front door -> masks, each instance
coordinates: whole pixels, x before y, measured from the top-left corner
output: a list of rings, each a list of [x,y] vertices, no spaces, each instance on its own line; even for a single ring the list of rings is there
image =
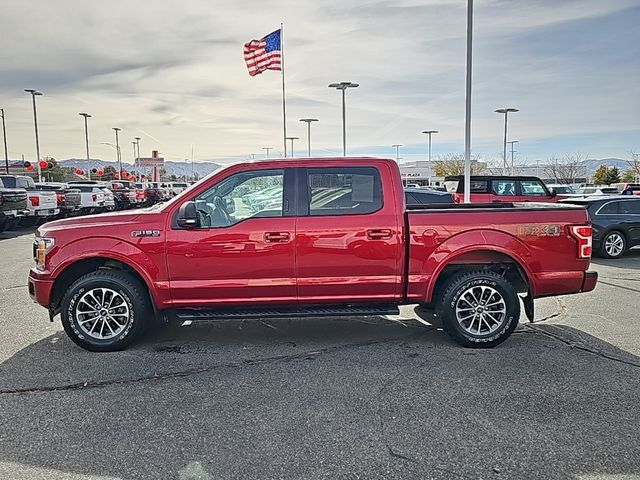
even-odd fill
[[[387,191],[384,202],[380,172],[376,167],[329,167],[325,168],[302,168],[298,170],[299,204],[296,232],[296,249],[298,296],[300,303],[363,301],[367,300],[383,302],[397,300],[401,295],[402,273],[402,232],[393,191]]]
[[[278,169],[257,169],[232,174],[191,200],[195,201],[198,214],[198,228],[182,229],[174,225],[167,233],[167,256],[172,300],[175,307],[202,306],[219,304],[288,303],[297,301],[294,262],[295,219],[288,210],[294,205],[285,188],[292,170]]]

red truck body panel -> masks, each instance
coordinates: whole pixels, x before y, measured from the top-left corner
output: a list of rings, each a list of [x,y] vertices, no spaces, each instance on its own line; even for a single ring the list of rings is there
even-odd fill
[[[235,165],[213,174],[158,208],[56,221],[41,226],[36,236],[55,238],[55,245],[48,254],[44,268],[31,270],[29,281],[30,292],[35,301],[53,309],[52,296],[54,282],[70,267],[84,261],[107,259],[125,264],[139,274],[148,287],[156,309],[255,304],[296,304],[364,302],[423,303],[431,301],[438,277],[447,266],[458,263],[493,263],[497,254],[516,262],[525,273],[534,297],[575,292],[595,287],[595,280],[585,280],[590,259],[578,259],[577,241],[567,232],[568,225],[589,225],[587,210],[568,206],[537,206],[530,204],[521,208],[492,208],[468,210],[460,207],[406,213],[402,183],[397,163],[384,158],[339,158],[277,160]],[[375,167],[380,173],[383,203],[374,213],[331,216],[286,215],[277,217],[249,218],[223,228],[177,228],[175,222],[180,206],[235,173],[264,169],[336,168],[345,167]]]

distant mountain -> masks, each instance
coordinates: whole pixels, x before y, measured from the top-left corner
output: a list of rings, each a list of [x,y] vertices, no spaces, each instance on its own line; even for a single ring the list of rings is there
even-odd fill
[[[85,170],[94,168],[99,169],[108,166],[112,166],[117,170],[118,167],[117,162],[94,159],[87,160],[85,159],[66,159],[58,162],[62,167],[79,168]],[[191,162],[183,162],[165,161],[165,168],[167,175],[188,176],[192,176],[192,167]],[[218,168],[222,165],[212,162],[193,162],[193,171],[200,179]],[[122,163],[123,169],[130,171],[137,170],[143,172],[150,172],[150,167],[134,167],[134,165],[123,161]]]
[[[605,165],[610,168],[617,167],[622,173],[629,168],[629,161],[617,158],[604,158],[602,159],[587,159],[580,162],[583,166],[584,164],[591,175],[600,165]]]

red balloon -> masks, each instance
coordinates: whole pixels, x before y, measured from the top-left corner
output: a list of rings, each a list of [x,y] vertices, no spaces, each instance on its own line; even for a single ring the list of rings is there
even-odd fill
[[[84,173],[83,170],[78,168],[78,169],[75,170],[75,173],[78,175],[82,175]]]
[[[32,171],[34,170],[34,166],[32,165],[30,165],[26,167],[27,172],[28,171]]]
[[[120,175],[116,172],[114,175],[114,179],[119,179],[120,177]]]
[[[121,176],[122,175],[124,177],[126,177],[128,174],[126,170],[122,170]]]
[[[135,176],[131,175],[129,175],[128,180],[130,181],[134,181],[136,180]]]
[[[142,175],[142,177],[140,177],[144,180],[148,178],[147,177],[146,175]]]
[[[48,167],[48,162],[46,161],[40,161],[39,164],[40,168],[44,169]]]
[[[98,176],[101,177],[105,174],[104,173],[103,170],[98,170],[97,173]]]

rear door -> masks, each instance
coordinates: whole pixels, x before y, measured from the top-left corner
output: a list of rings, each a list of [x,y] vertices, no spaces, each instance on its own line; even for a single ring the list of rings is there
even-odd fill
[[[619,214],[627,229],[630,246],[640,245],[640,200],[631,199],[618,202],[619,204]]]
[[[402,281],[401,274],[402,235],[401,214],[397,213],[393,189],[383,193],[383,175],[379,168],[390,168],[384,164],[379,166],[310,168],[298,168],[298,215],[296,229],[296,272],[298,287],[298,298],[301,303],[332,302],[338,303],[356,300],[393,301],[400,298]],[[383,173],[390,179],[391,171]]]
[[[535,201],[539,202],[544,201],[549,201],[553,198],[540,180],[529,179],[525,180],[518,180],[518,192],[522,201]]]
[[[491,202],[512,202],[523,201],[522,197],[518,195],[516,180],[512,178],[495,178],[490,181],[491,195]]]

